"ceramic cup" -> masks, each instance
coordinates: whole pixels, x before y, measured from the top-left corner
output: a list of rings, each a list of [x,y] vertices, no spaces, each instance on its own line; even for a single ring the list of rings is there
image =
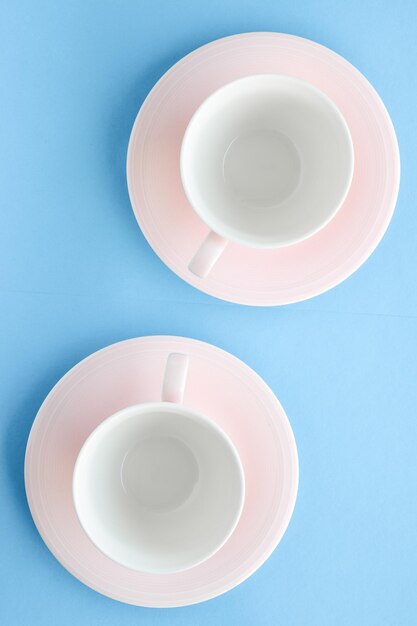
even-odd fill
[[[82,526],[89,537],[102,552],[115,561],[134,570],[153,573],[173,573],[193,567],[213,555],[227,540],[237,525],[243,507],[245,486],[243,470],[237,451],[228,436],[210,419],[181,405],[188,364],[187,355],[173,353],[168,358],[162,390],[162,401],[131,406],[120,411],[103,421],[86,440],[76,461],[73,478],[73,495],[76,511]]]
[[[354,160],[352,140],[346,122],[333,102],[322,92],[307,82],[287,75],[267,74],[246,77],[225,85],[207,98],[197,110],[189,123],[182,142],[180,164],[182,183],[191,206],[211,230],[189,265],[191,272],[203,277],[209,272],[230,240],[245,246],[272,248],[287,246],[304,240],[322,228],[330,221],[342,204],[351,184]]]

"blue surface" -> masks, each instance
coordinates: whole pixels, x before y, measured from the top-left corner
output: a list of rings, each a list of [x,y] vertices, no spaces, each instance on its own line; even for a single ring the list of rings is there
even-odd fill
[[[353,626],[411,625],[416,623],[417,484],[417,307],[416,112],[417,84],[415,80],[417,6],[416,2],[295,0],[163,1],[26,1],[2,3],[0,24],[2,105],[0,120],[1,265],[0,458],[1,623],[7,625],[217,625]],[[150,87],[172,64],[194,48],[224,35],[253,30],[283,31],[314,39],[344,55],[370,79],[387,105],[398,134],[402,158],[402,183],[397,210],[388,232],[372,257],[355,275],[334,290],[305,303],[281,308],[259,309],[230,305],[198,292],[170,272],[148,247],[136,224],[129,204],[124,175],[127,140],[136,113]],[[44,396],[67,370],[91,352],[118,340],[146,334],[184,334],[214,343],[242,358],[268,382],[281,400],[291,420],[299,447],[301,476],[299,496],[293,520],[279,548],[253,577],[226,595],[201,605],[175,610],[149,610],[123,605],[93,592],[66,572],[47,550],[34,527],[27,508],[23,482],[24,449],[31,424]]]

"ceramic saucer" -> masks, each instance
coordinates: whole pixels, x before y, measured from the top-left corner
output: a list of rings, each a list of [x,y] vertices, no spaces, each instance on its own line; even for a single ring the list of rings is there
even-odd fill
[[[200,290],[224,300],[251,305],[279,305],[304,300],[330,289],[351,275],[368,258],[380,241],[389,223],[395,206],[399,183],[399,155],[396,137],[390,118],[379,96],[362,74],[347,61],[332,51],[312,41],[290,35],[273,33],[247,33],[220,39],[198,49],[182,59],[163,76],[149,94],[136,119],[130,139],[127,161],[127,176],[130,199],[138,222],[152,248],[168,266],[182,278]],[[342,113],[349,127],[354,147],[355,169],[349,194],[335,218],[322,230],[303,242],[284,248],[269,250],[243,247],[231,241],[207,278],[198,278],[188,268],[190,261],[208,233],[208,228],[191,208],[184,193],[180,177],[179,160],[180,148],[184,132],[193,113],[206,97],[219,87],[241,77],[259,73],[284,73],[309,81],[330,97]]]
[[[120,601],[148,607],[170,607],[188,605],[212,598],[232,588],[250,576],[269,556],[285,532],[293,511],[298,487],[298,464],[296,446],[290,424],[279,402],[267,385],[247,365],[221,349],[199,341],[177,337],[144,337],[118,343],[99,351],[82,361],[67,373],[50,392],[39,411],[29,437],[25,462],[25,483],[30,510],[42,538],[56,557],[73,575],[97,591]],[[184,400],[185,405],[214,419],[234,442],[244,468],[246,487],[245,505],[238,526],[229,540],[214,556],[192,569],[178,573],[160,575],[137,572],[117,564],[97,549],[82,529],[75,512],[71,487],[74,464],[82,444],[99,423],[116,411],[127,406],[159,399],[167,355],[173,352],[189,354],[189,367]]]

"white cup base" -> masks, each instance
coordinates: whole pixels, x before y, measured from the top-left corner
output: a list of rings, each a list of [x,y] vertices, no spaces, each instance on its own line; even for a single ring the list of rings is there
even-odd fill
[[[224,158],[223,169],[225,184],[235,196],[249,208],[257,209],[277,207],[294,193],[300,181],[301,173],[301,160],[298,152],[294,144],[289,137],[278,131],[266,129],[258,129],[243,133],[234,139],[228,148]]]
[[[199,468],[195,457],[189,447],[177,438],[168,436],[155,436],[142,440],[125,455],[121,470],[121,478],[123,489],[129,497],[136,501],[137,505],[148,511],[157,512],[169,512],[177,509],[190,499],[197,489],[199,480]]]

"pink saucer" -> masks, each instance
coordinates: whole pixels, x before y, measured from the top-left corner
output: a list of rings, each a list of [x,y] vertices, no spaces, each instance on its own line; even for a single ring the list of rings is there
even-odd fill
[[[39,411],[29,436],[25,464],[25,479],[28,501],[36,525],[45,542],[56,557],[73,575],[98,592],[127,603],[151,607],[170,607],[188,605],[212,598],[232,588],[250,576],[269,556],[283,536],[292,514],[298,488],[298,465],[296,445],[288,420],[276,397],[260,377],[241,361],[220,349],[199,341],[178,337],[144,337],[118,343],[99,351],[82,361],[67,373],[50,392]],[[74,509],[71,485],[74,464],[82,444],[95,427],[109,415],[126,406],[159,399],[166,360],[171,351],[189,354],[189,366],[184,404],[205,414],[217,422],[232,439],[239,453],[244,468],[246,484],[246,500],[239,524],[228,542],[209,560],[185,572],[163,575],[141,573],[121,566],[107,557],[96,548],[82,529]]]
[[[218,40],[202,47],[183,58],[162,77],[149,94],[136,119],[130,139],[127,161],[127,176],[130,198],[137,220],[149,243],[162,260],[182,278],[200,290],[224,300],[251,305],[279,305],[304,300],[330,289],[348,277],[369,257],[380,241],[391,219],[398,193],[400,170],[398,146],[391,120],[377,93],[360,72],[336,53],[312,41],[290,35],[271,33],[247,33]],[[285,248],[269,250],[243,247],[230,242],[221,258],[206,278],[198,278],[187,267],[209,230],[190,207],[182,187],[179,168],[179,153],[184,132],[194,111],[210,93],[232,80],[255,73],[285,73],[308,81],[323,91],[335,102],[347,121],[353,141],[355,154],[355,169],[351,188],[345,203],[336,216],[323,230],[303,242]]]

